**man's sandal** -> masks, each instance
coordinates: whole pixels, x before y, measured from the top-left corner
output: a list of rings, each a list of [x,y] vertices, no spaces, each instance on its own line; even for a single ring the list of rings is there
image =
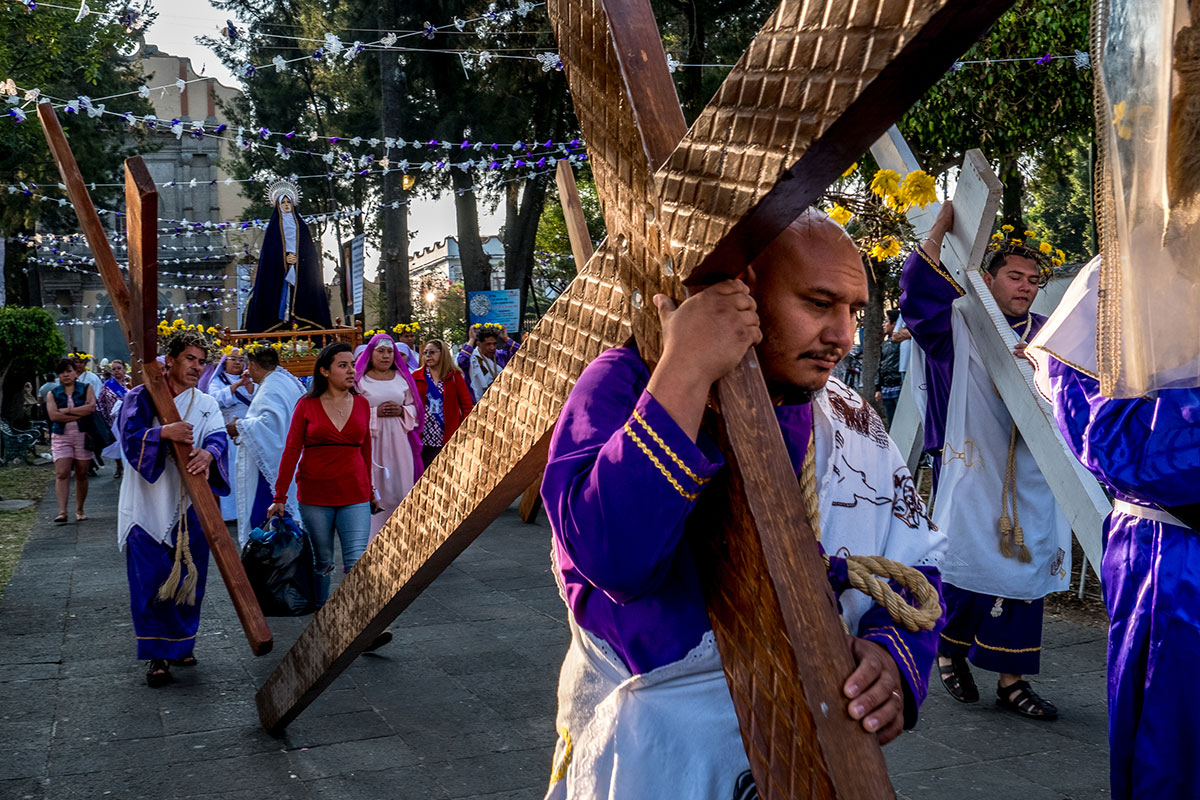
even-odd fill
[[[55,517],[53,521],[57,524],[61,525],[67,523],[68,519],[66,512],[62,512]]]
[[[146,681],[149,687],[157,688],[165,685],[171,682],[172,678],[169,668],[169,661],[165,659],[154,659],[149,662],[146,677]]]
[[[965,657],[953,657],[949,665],[944,666],[938,663],[939,675],[944,686],[950,695],[959,702],[966,703],[973,703],[979,700],[979,692]]]
[[[188,667],[195,667],[198,663],[198,659],[193,655],[189,655],[180,659],[170,659],[169,662],[171,666]]]
[[[997,705],[1028,718],[1045,721],[1052,721],[1058,719],[1058,712],[1054,704],[1042,698],[1035,692],[1027,681],[1021,680],[1007,686],[997,686]]]

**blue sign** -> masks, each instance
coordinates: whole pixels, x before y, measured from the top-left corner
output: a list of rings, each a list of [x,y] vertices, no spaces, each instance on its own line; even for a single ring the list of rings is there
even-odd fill
[[[519,329],[520,291],[516,289],[506,290],[470,292],[467,299],[469,321],[471,325],[486,323],[497,323],[503,325],[511,332],[515,332]]]

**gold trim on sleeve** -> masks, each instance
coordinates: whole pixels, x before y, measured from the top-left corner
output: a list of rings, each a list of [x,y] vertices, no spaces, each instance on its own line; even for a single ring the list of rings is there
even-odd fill
[[[939,275],[945,279],[955,290],[961,296],[965,294],[964,290],[939,264],[935,263],[923,250],[919,245],[915,252]]]
[[[678,467],[697,485],[702,486],[708,482],[710,478],[703,478],[695,474],[648,424],[638,411],[634,409],[632,416],[653,440],[674,463]]]
[[[659,459],[654,454],[639,436],[635,432],[627,421],[624,426],[624,431],[662,474],[681,496],[690,501],[695,501],[700,494],[687,492]]]

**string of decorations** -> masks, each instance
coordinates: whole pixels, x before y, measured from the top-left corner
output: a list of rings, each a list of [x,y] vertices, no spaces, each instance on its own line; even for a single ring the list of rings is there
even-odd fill
[[[166,223],[172,227],[159,228],[159,232],[188,237],[220,231],[256,229],[265,230],[269,220],[258,219],[234,221],[190,221],[158,218],[159,223]],[[372,212],[409,206],[415,200],[411,198],[407,200],[372,204],[370,209],[357,208],[301,216],[308,225],[350,219]],[[452,190],[458,196],[484,189],[493,189],[518,180],[527,180],[551,173],[553,168],[528,173],[522,176],[500,180],[482,186],[478,185]],[[60,207],[73,206],[69,199],[48,196],[35,191],[28,185],[21,183],[17,185],[0,184],[0,188],[7,188],[10,193],[20,192],[25,195],[57,203]],[[95,208],[99,215],[124,216],[124,212],[111,209]],[[587,154],[580,154],[575,160],[564,159],[575,165],[587,160]],[[291,181],[321,176],[288,176]],[[43,235],[68,236],[74,234],[41,234]],[[437,192],[432,199],[436,202],[441,196]],[[88,184],[93,188],[107,184]],[[66,189],[60,183],[57,188]]]
[[[168,304],[164,305],[159,309],[164,313],[173,315],[178,314],[186,316],[238,310],[238,304],[213,300]],[[56,320],[56,324],[61,326],[74,325],[86,325],[91,326],[107,324],[119,321],[118,317],[114,314],[85,319],[75,318]],[[42,306],[48,311],[60,310],[55,304],[47,304]],[[102,308],[104,304],[96,304],[97,309]]]

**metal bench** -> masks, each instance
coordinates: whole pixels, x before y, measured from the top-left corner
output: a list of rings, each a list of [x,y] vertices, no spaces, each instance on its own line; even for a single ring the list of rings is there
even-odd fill
[[[38,431],[20,430],[13,429],[7,421],[0,419],[0,465],[20,460],[31,464],[34,448],[40,437]]]

